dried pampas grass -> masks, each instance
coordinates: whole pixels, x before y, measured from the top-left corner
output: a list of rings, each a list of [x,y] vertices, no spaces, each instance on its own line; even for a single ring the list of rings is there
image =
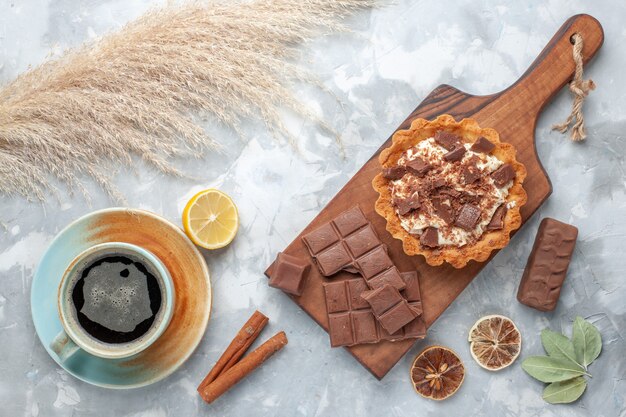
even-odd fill
[[[318,34],[320,30],[342,30],[340,20],[356,10],[374,6],[378,0],[259,0],[228,5],[213,1],[166,8],[149,13],[93,45],[86,45],[23,74],[0,91],[0,192],[9,195],[21,195],[29,199],[44,200],[54,178],[87,195],[81,180],[84,176],[91,176],[115,199],[123,199],[111,182],[112,163],[131,164],[131,155],[137,155],[160,171],[176,175],[180,174],[168,161],[170,157],[195,155],[206,148],[215,149],[219,144],[191,119],[190,111],[209,114],[236,130],[241,118],[260,117],[271,130],[285,133],[279,112],[282,106],[307,117],[312,117],[290,91],[284,80],[297,79],[311,81],[309,75],[290,62],[297,44]]]

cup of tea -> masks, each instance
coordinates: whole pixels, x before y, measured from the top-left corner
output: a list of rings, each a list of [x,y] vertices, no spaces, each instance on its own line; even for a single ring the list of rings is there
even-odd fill
[[[99,357],[113,359],[126,358],[143,351],[158,339],[168,326],[174,310],[175,291],[169,271],[158,258],[147,250],[132,244],[121,242],[108,242],[93,246],[81,253],[70,263],[61,280],[58,291],[58,312],[63,329],[49,345],[61,361],[65,361],[80,349]]]

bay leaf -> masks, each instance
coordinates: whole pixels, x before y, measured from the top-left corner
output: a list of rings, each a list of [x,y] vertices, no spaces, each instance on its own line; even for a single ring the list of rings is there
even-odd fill
[[[551,383],[544,389],[543,398],[546,402],[554,404],[563,403],[570,403],[578,399],[582,395],[586,388],[586,380],[582,376],[564,381]]]
[[[540,381],[549,383],[552,382],[564,381],[572,378],[586,374],[584,369],[572,361],[563,359],[543,356],[531,356],[523,361],[522,368],[531,376]]]
[[[544,349],[550,357],[568,360],[582,367],[582,364],[577,361],[574,346],[571,340],[560,333],[555,332],[545,328],[541,333],[541,338]]]
[[[572,342],[574,346],[577,362],[586,367],[594,361],[600,354],[602,346],[601,335],[594,325],[586,321],[582,317],[577,316],[573,324],[572,338]]]

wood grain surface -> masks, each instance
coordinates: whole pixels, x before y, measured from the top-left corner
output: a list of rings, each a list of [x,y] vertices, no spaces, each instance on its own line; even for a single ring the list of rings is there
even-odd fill
[[[575,32],[581,34],[584,40],[583,56],[585,62],[589,61],[601,47],[604,37],[602,27],[596,19],[588,15],[576,15],[567,20],[520,79],[507,89],[495,94],[484,96],[470,95],[448,85],[441,85],[431,92],[397,129],[407,129],[415,118],[432,119],[441,114],[451,114],[457,121],[470,116],[482,126],[493,128],[499,132],[501,141],[510,143],[517,148],[517,159],[526,166],[528,173],[524,186],[529,199],[521,211],[524,224],[552,192],[550,181],[536,154],[534,135],[538,115],[551,98],[572,78],[574,71],[571,37]],[[301,240],[301,236],[330,220],[343,211],[358,203],[389,250],[392,259],[401,271],[416,270],[420,271],[425,321],[430,327],[498,251],[493,252],[488,261],[481,263],[471,261],[465,268],[457,270],[448,265],[433,267],[427,265],[421,256],[410,257],[404,254],[400,241],[393,239],[385,229],[385,220],[373,210],[377,195],[370,183],[380,169],[378,158],[380,151],[391,144],[390,137],[288,247],[283,252],[307,259],[311,258]],[[381,380],[414,344],[414,339],[405,341],[360,345],[347,348],[354,357],[375,376]],[[291,298],[327,331],[327,319],[322,284],[328,281],[313,267],[302,296]],[[353,274],[340,271],[332,280],[355,278]],[[265,273],[271,273],[272,265]],[[519,276],[510,278],[519,281]]]

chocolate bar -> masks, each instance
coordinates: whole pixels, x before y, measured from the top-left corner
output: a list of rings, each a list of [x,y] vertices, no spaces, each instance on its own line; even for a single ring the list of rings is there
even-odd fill
[[[269,285],[282,290],[287,293],[299,296],[301,295],[310,267],[310,263],[299,258],[279,252],[276,259],[274,269],[269,281]]]
[[[551,311],[555,308],[559,298],[562,285],[566,277],[568,267],[571,260],[576,242],[578,231],[577,227],[549,218],[544,218],[540,224],[531,253],[519,286],[517,297],[520,302],[541,311]]]
[[[423,310],[421,301],[418,276],[416,272],[401,273],[406,289],[400,293],[406,298],[411,309],[419,316],[407,324],[395,333],[391,334],[384,329],[376,319],[370,306],[361,296],[368,288],[364,280],[359,278],[324,284],[324,288],[328,318],[328,330],[332,347],[349,346],[366,343],[376,343],[382,340],[389,340],[393,341],[414,338],[423,338],[426,334],[426,327],[421,315]]]
[[[405,285],[398,270],[390,259],[385,246],[375,232],[358,205],[342,213],[334,219],[306,235],[302,239],[310,254],[313,258],[321,274],[328,277],[342,270],[361,274],[371,289],[375,289],[387,283],[401,290]]]
[[[412,310],[407,301],[396,288],[387,284],[377,289],[364,292],[360,295],[370,306],[374,315],[382,327],[392,335],[418,316],[418,313]]]

